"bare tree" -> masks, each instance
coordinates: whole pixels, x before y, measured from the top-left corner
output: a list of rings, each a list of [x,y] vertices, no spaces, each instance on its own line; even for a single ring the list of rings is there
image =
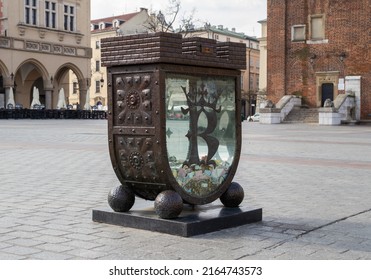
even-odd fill
[[[194,19],[195,9],[193,9],[190,15],[183,14],[179,21],[180,23],[179,28],[175,28],[174,25],[179,15],[181,8],[181,0],[168,0],[168,5],[164,12],[160,11],[156,12],[157,11],[150,12],[149,18],[145,24],[145,27],[151,32],[156,32],[160,31],[165,32],[182,32],[194,29]]]
[[[194,7],[189,15],[183,14],[182,18],[180,19],[180,23],[179,28],[177,32],[181,32],[183,35],[185,37],[193,31],[194,31],[195,27],[195,22],[198,22],[198,20],[195,20],[194,15],[195,17],[196,10]]]

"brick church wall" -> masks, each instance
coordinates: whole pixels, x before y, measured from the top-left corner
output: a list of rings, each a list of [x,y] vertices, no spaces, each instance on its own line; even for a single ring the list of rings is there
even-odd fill
[[[316,73],[336,71],[341,79],[347,76],[362,76],[361,83],[361,119],[366,119],[371,112],[371,15],[371,0],[298,0],[294,1],[286,0],[268,0],[268,63],[268,79],[267,90],[268,98],[276,103],[284,94],[295,94],[303,96],[303,101],[311,107],[318,107]],[[329,42],[313,44],[307,41],[297,42],[291,42],[291,29],[293,25],[306,25],[306,40],[309,40],[309,29],[310,15],[325,14],[325,38]],[[338,94],[345,93],[339,89]],[[345,54],[343,61],[341,55]]]

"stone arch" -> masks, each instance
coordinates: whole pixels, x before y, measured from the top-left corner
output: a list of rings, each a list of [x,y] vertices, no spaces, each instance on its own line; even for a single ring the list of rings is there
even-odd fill
[[[6,77],[8,77],[10,75],[9,72],[9,71],[6,65],[0,60],[0,74]]]
[[[30,106],[32,101],[32,94],[33,88],[38,80],[37,85],[41,99],[45,100],[45,83],[44,81],[48,79],[49,75],[47,70],[43,64],[39,61],[33,58],[31,58],[21,62],[16,69],[14,75],[14,81],[15,101],[21,105],[26,108]]]
[[[13,87],[13,82],[10,76],[9,71],[6,65],[0,60],[0,108],[1,108],[5,107],[5,103],[7,98],[6,95],[7,92],[12,85]]]
[[[84,75],[83,75],[81,70],[77,66],[72,63],[67,63],[62,65],[57,69],[54,79],[59,83],[60,81],[66,73],[70,70],[72,70],[77,77],[77,78],[79,81],[84,80]],[[85,86],[84,88],[86,88],[86,83]],[[84,86],[83,84],[80,86]]]
[[[49,75],[47,70],[42,63],[35,59],[31,58],[24,61],[17,67],[16,72],[17,73],[20,71],[22,71],[22,67],[23,67],[28,64],[29,64],[35,67],[40,74],[40,75],[43,79],[47,79]],[[22,73],[21,74],[22,76]]]
[[[6,104],[6,87],[9,86],[9,82],[10,82],[8,78],[9,76],[8,70],[5,64],[0,60],[0,108],[4,108]]]
[[[55,92],[55,100],[59,99],[56,95],[58,95],[59,90],[63,87],[65,91],[66,95],[67,103],[71,104],[76,102],[83,106],[85,103],[86,98],[87,90],[89,86],[89,79],[84,77],[83,73],[78,66],[72,63],[65,63],[58,68],[55,74],[54,79],[54,84],[57,89]],[[78,83],[78,89],[75,95],[75,92],[74,83]],[[71,102],[69,101],[74,100]]]

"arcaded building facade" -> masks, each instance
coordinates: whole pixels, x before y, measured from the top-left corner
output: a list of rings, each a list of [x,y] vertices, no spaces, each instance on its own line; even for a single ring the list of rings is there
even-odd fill
[[[282,96],[290,94],[301,96],[304,104],[314,108],[323,106],[324,101],[329,97],[332,101],[340,94],[354,94],[356,98],[357,108],[356,114],[357,118],[362,120],[371,119],[371,0],[298,0],[294,1],[288,0],[268,0],[267,47],[268,56],[267,61],[267,97],[275,103],[279,101]]]
[[[10,88],[14,93],[15,102],[25,108],[30,108],[32,100],[33,87],[38,87],[40,96],[40,102],[48,109],[56,108],[59,90],[63,88],[66,94],[66,103],[69,103],[70,96],[75,95],[75,99],[81,104],[85,104],[87,91],[91,83],[90,13],[90,0],[0,0],[0,108],[5,107],[9,98]],[[72,72],[76,77],[76,81],[69,80]],[[72,88],[70,83],[75,83]],[[73,92],[69,89],[74,88]]]

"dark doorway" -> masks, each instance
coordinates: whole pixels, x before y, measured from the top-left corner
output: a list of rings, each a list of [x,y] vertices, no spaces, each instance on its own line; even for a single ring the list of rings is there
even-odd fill
[[[243,99],[241,101],[241,116],[244,121],[247,117],[247,113],[248,115],[246,108],[246,101],[247,100]]]
[[[322,108],[326,99],[331,99],[329,100],[333,101],[334,95],[334,87],[333,83],[325,83],[323,84],[322,85],[322,90],[321,88],[322,94],[321,104]]]
[[[5,89],[3,83],[3,77],[4,76],[0,75],[0,94],[5,94]]]

